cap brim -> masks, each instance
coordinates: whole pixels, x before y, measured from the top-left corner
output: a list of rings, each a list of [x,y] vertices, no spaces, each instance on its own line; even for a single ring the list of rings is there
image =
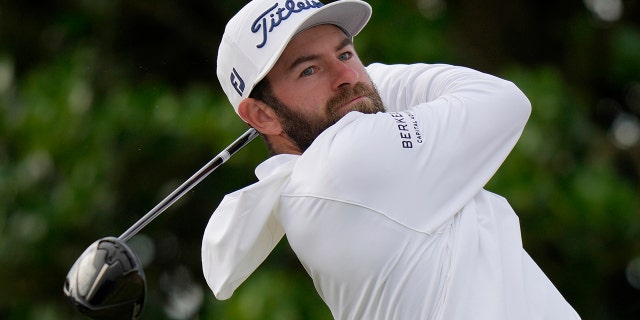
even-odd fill
[[[345,0],[333,2],[322,7],[300,25],[295,33],[297,34],[315,26],[323,24],[333,24],[339,26],[351,36],[355,36],[364,28],[371,16],[371,8],[367,3],[360,1],[354,1]]]

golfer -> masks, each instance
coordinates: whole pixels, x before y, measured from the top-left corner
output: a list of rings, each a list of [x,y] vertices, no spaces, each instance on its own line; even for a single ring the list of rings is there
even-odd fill
[[[530,102],[513,83],[466,68],[446,65],[363,65],[354,49],[353,38],[366,24],[372,12],[368,4],[358,0],[342,0],[325,5],[313,0],[253,0],[228,22],[219,50],[217,75],[226,94],[241,119],[260,132],[273,155],[255,169],[259,182],[227,195],[212,215],[204,234],[202,249],[203,271],[209,286],[218,299],[229,299],[238,286],[260,265],[286,233],[290,244],[335,319],[492,319],[580,319],[577,314],[522,247],[518,218],[506,199],[483,189],[516,144],[530,114]]]

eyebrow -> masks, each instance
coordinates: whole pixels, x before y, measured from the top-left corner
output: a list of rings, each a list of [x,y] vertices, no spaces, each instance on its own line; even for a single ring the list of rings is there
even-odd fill
[[[306,62],[315,60],[319,58],[319,55],[306,55],[308,56],[303,56],[299,57],[293,61],[290,65],[288,70],[292,70],[296,68],[297,66]],[[348,46],[353,44],[353,41],[351,37],[345,37],[343,40],[335,49],[337,51],[341,50]]]

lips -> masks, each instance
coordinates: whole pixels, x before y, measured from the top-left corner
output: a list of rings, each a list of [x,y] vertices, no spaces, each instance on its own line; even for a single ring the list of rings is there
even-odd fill
[[[359,101],[365,97],[361,96],[358,96],[354,98],[353,98],[343,105],[343,107],[347,107],[351,106]]]
[[[336,94],[327,104],[329,110],[338,111],[338,110],[353,106],[356,103],[362,99],[368,97],[369,89],[364,83],[358,83],[351,88],[345,89]]]
[[[329,110],[331,110],[336,114],[343,115],[350,111],[354,111],[358,110],[357,106],[359,102],[361,102],[367,97],[365,96],[361,96],[359,95],[352,98],[347,99],[343,100],[346,102],[336,104]]]
[[[367,98],[364,96],[357,96],[347,103],[347,104],[351,104],[361,99]]]

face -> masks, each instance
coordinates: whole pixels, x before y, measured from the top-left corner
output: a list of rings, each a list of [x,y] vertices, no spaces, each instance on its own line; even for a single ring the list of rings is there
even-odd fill
[[[320,133],[351,111],[359,111],[365,113],[375,113],[384,111],[381,99],[356,53],[351,40],[341,29],[332,25],[321,25],[307,30],[293,38],[267,77],[273,97],[268,102],[276,111],[283,129],[303,152]]]

